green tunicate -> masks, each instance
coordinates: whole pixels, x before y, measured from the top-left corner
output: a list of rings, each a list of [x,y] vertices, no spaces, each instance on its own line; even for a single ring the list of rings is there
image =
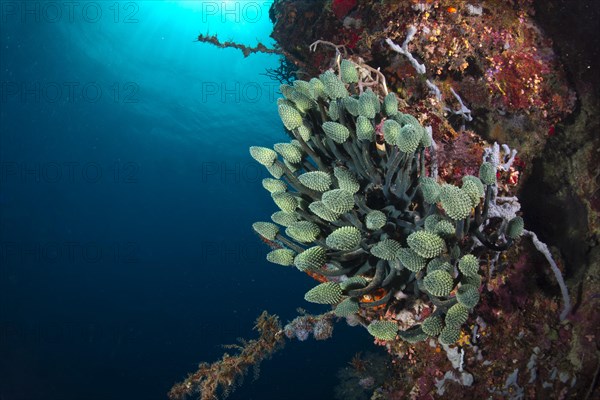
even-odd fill
[[[335,304],[339,302],[342,298],[342,292],[340,287],[338,283],[332,282],[326,282],[319,285],[308,291],[305,295],[305,300],[312,303],[321,304]]]
[[[398,332],[399,337],[409,343],[413,344],[427,339],[428,335],[422,330],[421,326],[414,326],[406,330]]]
[[[297,80],[293,82],[293,87],[300,93],[312,100],[316,100],[314,90],[312,86],[309,82],[301,80]]]
[[[370,120],[362,116],[357,117],[356,130],[358,140],[363,140],[372,141],[375,133],[375,130]]]
[[[272,193],[272,197],[275,203],[282,211],[289,212],[294,212],[298,205],[296,198],[288,192],[282,192],[278,193]]]
[[[384,136],[385,141],[390,145],[397,145],[400,135],[401,128],[399,124],[393,120],[389,119],[384,122],[383,128]]]
[[[340,68],[341,74],[341,78],[343,82],[348,84],[353,83],[358,83],[358,75],[357,68],[356,64],[349,60],[345,59],[341,61]]]
[[[460,327],[452,326],[445,326],[442,330],[442,331],[438,338],[441,344],[450,345],[454,343],[459,339],[460,335]]]
[[[477,185],[477,184],[470,180],[465,180],[462,185],[461,190],[467,194],[471,200],[471,207],[476,207],[480,202],[479,189]]]
[[[295,164],[299,164],[302,160],[303,155],[300,149],[296,146],[290,143],[278,143],[274,145],[275,151],[281,155],[288,163]]]
[[[358,107],[359,105],[358,100],[352,97],[347,97],[343,99],[343,104],[346,109],[349,113],[355,117],[359,115]]]
[[[414,153],[419,146],[422,136],[421,128],[408,124],[401,127],[400,133],[397,140],[397,145],[400,150],[405,153]]]
[[[425,319],[421,325],[423,332],[430,336],[436,336],[440,334],[443,328],[443,322],[441,317],[435,315],[429,317]]]
[[[496,182],[496,169],[493,164],[488,162],[485,162],[481,164],[479,171],[479,177],[483,184],[488,185],[494,185]]]
[[[343,143],[349,138],[350,134],[349,130],[345,126],[336,122],[328,121],[322,124],[323,130],[327,136],[332,140],[337,143]]]
[[[375,110],[375,114],[378,114],[381,110],[381,105],[378,98],[377,94],[375,94],[371,88],[367,88],[363,94],[361,95],[364,95],[365,99],[370,99],[372,106]],[[359,99],[360,101],[360,97],[359,95]]]
[[[458,267],[461,273],[467,276],[473,276],[478,274],[479,266],[479,261],[474,255],[470,254],[466,254],[459,260]]]
[[[412,125],[417,128],[421,127],[421,125],[417,119],[413,115],[401,113],[399,113],[394,116],[394,119],[402,126],[408,125]]]
[[[481,276],[478,274],[474,274],[476,275],[464,275],[461,279],[461,284],[466,285],[472,285],[478,288],[479,287],[481,286],[482,280]]]
[[[376,338],[380,340],[386,341],[390,341],[395,339],[398,329],[397,323],[393,321],[377,320],[368,325],[367,329],[370,334]]]
[[[426,264],[426,260],[415,252],[415,251],[409,248],[402,248],[398,253],[398,257],[402,266],[407,269],[413,272],[418,272],[424,268]]]
[[[301,168],[301,164],[294,164],[287,161],[289,160],[284,160],[284,165],[293,173],[295,172]]]
[[[467,284],[463,284],[458,288],[456,297],[459,303],[470,309],[472,309],[479,302],[480,296],[477,286]]]
[[[378,210],[374,210],[369,212],[366,216],[365,221],[366,225],[369,230],[376,230],[380,229],[386,225],[387,219],[386,215],[382,212]]]
[[[420,181],[419,186],[423,195],[423,199],[429,204],[433,204],[438,202],[440,196],[441,188],[434,178],[428,177],[422,177],[418,180]]]
[[[463,186],[467,181],[471,182],[477,186],[477,192],[479,197],[484,197],[485,191],[484,185],[483,184],[479,178],[471,175],[467,175],[462,177],[462,180]]]
[[[255,222],[252,226],[256,233],[268,240],[272,241],[275,240],[276,236],[279,232],[279,228],[275,224],[268,222]]]
[[[442,270],[437,270],[428,273],[423,280],[423,286],[427,292],[434,296],[443,297],[448,296],[452,290],[454,286],[453,280],[451,275],[447,272]]]
[[[287,129],[292,130],[299,127],[303,123],[301,114],[298,110],[291,106],[284,104],[278,105],[278,111],[281,119],[284,125]]]
[[[427,265],[427,273],[429,273],[438,270],[442,270],[446,272],[450,273],[454,270],[451,264],[442,258],[433,258]]]
[[[445,237],[447,238],[455,234],[455,227],[453,223],[447,220],[442,220],[436,224],[432,232],[441,236],[441,237]]]
[[[323,193],[321,200],[325,206],[335,213],[342,214],[349,212],[354,206],[354,198],[353,194],[343,189],[334,189]]]
[[[287,186],[283,181],[275,179],[269,178],[263,178],[262,183],[263,187],[271,193],[284,192],[287,190]]]
[[[358,302],[354,299],[348,298],[338,304],[334,310],[334,314],[339,317],[347,317],[353,314],[356,314],[360,309]]]
[[[333,101],[329,104],[328,113],[328,117],[333,121],[338,121],[340,117],[340,112],[339,107],[337,102]]]
[[[288,99],[293,102],[298,110],[304,113],[314,106],[315,104],[310,98],[301,93],[294,88]]]
[[[440,200],[443,208],[447,216],[455,221],[464,219],[470,215],[472,204],[471,199],[469,195],[454,185],[449,184],[445,184],[441,186]]]
[[[324,266],[327,260],[325,247],[318,246],[314,246],[304,251],[296,256],[294,260],[294,264],[298,269],[302,271],[311,270],[318,270]]]
[[[346,169],[338,167],[334,167],[334,174],[337,179],[338,187],[349,192],[353,194],[357,193],[360,189],[360,185],[355,177],[351,172]]]
[[[304,124],[303,124],[297,128],[297,132],[300,137],[301,137],[303,141],[308,142],[311,138],[311,130]]]
[[[322,99],[326,98],[325,87],[323,83],[320,79],[316,78],[312,78],[309,82],[313,91],[314,97],[316,99],[320,98]]]
[[[464,305],[460,303],[456,303],[451,307],[448,310],[446,314],[445,319],[446,326],[459,326],[465,323],[468,318],[468,308],[464,306]]]
[[[281,84],[279,88],[280,92],[286,97],[284,98],[290,99],[291,96],[294,90],[295,89],[291,86],[287,84]]]
[[[311,171],[298,176],[299,181],[308,188],[319,192],[323,192],[328,191],[332,184],[332,179],[331,175],[325,172],[321,171]]]
[[[378,96],[370,88],[366,90],[366,92],[371,98],[372,103],[375,108],[376,114],[380,113],[381,109],[381,105]]]
[[[417,130],[420,137],[429,136],[423,127],[420,123],[417,118],[412,115],[408,114],[399,113],[393,118],[403,127],[407,125],[411,125]],[[430,140],[428,138],[424,140]]]
[[[267,167],[271,166],[277,158],[277,153],[273,150],[268,148],[256,146],[252,146],[250,149],[250,153],[253,158],[258,162],[263,165]]]
[[[524,230],[524,221],[522,217],[518,216],[510,220],[507,227],[506,232],[506,236],[512,239],[515,239],[521,236]]]
[[[461,254],[461,252],[460,248],[456,242],[449,251],[450,258],[452,259],[456,259],[460,258]]]
[[[384,100],[384,109],[387,116],[392,117],[398,113],[398,101],[394,93],[389,93],[387,94]]]
[[[421,231],[414,232],[408,236],[407,241],[408,246],[423,258],[431,258],[439,256],[445,249],[445,242],[441,237],[433,233],[423,230]]]
[[[331,71],[326,71],[325,73],[321,74],[319,78],[323,84],[325,94],[331,99],[343,98],[348,96],[348,92],[343,82],[339,79],[337,75]]]
[[[292,108],[295,108],[295,104],[289,100],[288,100],[284,98],[278,98],[277,101],[277,106],[283,105],[288,106]]]
[[[370,250],[371,254],[378,258],[389,261],[398,259],[401,247],[400,243],[392,239],[384,239],[374,245]]]
[[[365,287],[366,286],[368,282],[367,281],[364,277],[360,276],[353,276],[340,283],[341,288],[345,291],[348,290]]]
[[[318,225],[308,221],[298,221],[288,226],[285,232],[288,236],[295,240],[299,242],[305,243],[309,243],[314,242],[319,235],[320,231]]]
[[[377,111],[371,95],[368,91],[364,91],[359,97],[358,102],[358,111],[360,116],[371,119],[375,118]]]
[[[432,232],[433,232],[437,224],[444,219],[441,215],[437,214],[432,214],[425,218],[424,225],[425,230]]]
[[[311,212],[320,218],[326,221],[331,222],[338,220],[341,214],[331,210],[327,207],[320,201],[316,201],[308,205]]]
[[[267,167],[267,169],[272,176],[277,179],[282,178],[280,177],[284,175],[284,170],[282,166],[276,163],[273,164]],[[277,153],[273,152],[274,153],[276,154]]]
[[[431,130],[426,130],[428,129],[422,128],[422,133],[420,142],[420,146],[424,148],[430,147],[432,144],[433,139]]]
[[[357,228],[349,226],[346,226],[335,229],[326,239],[326,245],[331,248],[337,250],[352,250],[358,247],[361,240],[361,236],[360,232]]]
[[[267,254],[266,258],[270,262],[281,265],[285,266],[289,266],[293,265],[295,255],[294,251],[287,249],[276,249]]]
[[[272,221],[276,223],[277,224],[287,227],[293,223],[298,221],[299,219],[299,215],[294,212],[290,212],[278,211],[274,213],[271,216]]]

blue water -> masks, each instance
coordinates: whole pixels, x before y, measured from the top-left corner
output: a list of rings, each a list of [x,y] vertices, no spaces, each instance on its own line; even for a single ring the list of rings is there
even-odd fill
[[[266,248],[249,227],[257,220],[267,220],[275,207],[259,181],[268,175],[250,159],[247,148],[287,140],[275,108],[277,85],[261,73],[280,64],[277,56],[255,54],[245,59],[239,51],[193,42],[199,33],[218,33],[219,38],[254,45],[257,39],[271,46],[268,2],[194,2],[190,1],[82,2],[75,8],[67,2],[0,2],[1,133],[0,150],[0,400],[164,399],[172,384],[184,378],[201,361],[213,361],[222,355],[221,344],[234,343],[238,337],[253,337],[252,323],[264,308],[292,320],[299,305],[315,312],[326,310],[303,302],[303,293],[316,283],[297,271],[265,262]],[[251,383],[251,375],[230,399],[332,399],[336,372],[358,351],[371,346],[368,333],[339,324],[329,342],[293,342],[262,366],[260,380]]]

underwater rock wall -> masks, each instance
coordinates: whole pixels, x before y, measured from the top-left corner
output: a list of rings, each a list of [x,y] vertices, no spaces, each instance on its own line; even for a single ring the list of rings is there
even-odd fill
[[[527,228],[535,230],[551,247],[553,256],[568,279],[574,303],[573,313],[564,324],[556,321],[558,289],[544,258],[527,242],[501,257],[496,271],[486,270],[486,280],[476,315],[461,334],[458,347],[444,347],[432,342],[386,346],[394,358],[395,376],[401,377],[374,390],[373,398],[434,398],[442,395],[469,398],[492,395],[502,398],[593,398],[597,391],[599,332],[598,304],[600,257],[598,245],[600,201],[599,106],[597,41],[591,40],[598,27],[598,5],[588,2],[551,1],[547,2],[382,1],[360,0],[354,2],[277,0],[271,9],[275,39],[307,80],[332,66],[336,50],[322,46],[313,52],[310,45],[320,39],[340,46],[345,55],[380,69],[386,77],[388,88],[399,96],[399,108],[431,126],[440,148],[440,177],[448,182],[472,171],[487,141],[506,143],[520,151],[512,170],[499,177],[507,192],[516,191],[520,194]]]

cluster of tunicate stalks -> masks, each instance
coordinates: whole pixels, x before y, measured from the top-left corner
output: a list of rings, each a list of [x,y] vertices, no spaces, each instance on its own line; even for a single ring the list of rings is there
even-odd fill
[[[490,221],[487,214],[497,175],[492,163],[483,162],[478,176],[463,176],[461,186],[436,181],[431,160],[435,157],[431,129],[425,129],[414,116],[399,111],[397,98],[380,87],[365,88],[362,68],[349,60],[341,60],[338,73],[330,70],[309,81],[298,80],[280,88],[285,98],[278,100],[279,116],[294,140],[275,144],[273,148],[251,147],[249,151],[255,160],[266,167],[273,177],[264,179],[263,184],[280,210],[271,215],[272,222],[256,222],[252,228],[265,239],[281,246],[266,255],[270,262],[295,267],[323,282],[305,294],[306,301],[335,306],[334,313],[341,317],[368,315],[369,311],[401,306],[417,299],[428,300],[434,307],[433,314],[406,330],[400,332],[396,321],[373,318],[366,329],[379,340],[394,340],[397,336],[410,342],[436,336],[444,344],[452,344],[459,338],[460,328],[479,300],[479,259],[469,252],[475,241],[497,251],[504,249],[523,232],[523,221],[519,216],[509,221]]]

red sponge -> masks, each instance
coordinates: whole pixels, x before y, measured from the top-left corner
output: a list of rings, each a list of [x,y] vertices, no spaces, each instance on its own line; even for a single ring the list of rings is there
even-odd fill
[[[342,18],[348,14],[357,4],[357,0],[332,0],[332,10],[337,18]]]

